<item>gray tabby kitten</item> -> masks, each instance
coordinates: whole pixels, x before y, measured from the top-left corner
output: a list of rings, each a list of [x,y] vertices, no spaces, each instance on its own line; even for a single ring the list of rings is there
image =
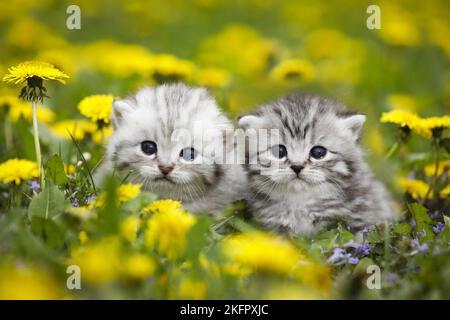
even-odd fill
[[[266,145],[259,143],[257,149],[249,151],[247,169],[250,187],[253,193],[248,202],[256,217],[262,224],[271,229],[303,236],[311,236],[323,229],[334,225],[339,221],[346,222],[350,227],[357,229],[394,218],[395,214],[390,197],[383,185],[375,179],[364,159],[364,155],[359,143],[365,116],[346,111],[341,105],[318,96],[294,94],[262,107],[255,114],[242,116],[238,120],[239,126],[244,129],[270,129],[271,134],[275,134],[278,142]]]
[[[233,129],[233,125],[218,108],[213,98],[202,88],[194,88],[181,84],[172,84],[149,88],[143,88],[134,95],[113,102],[112,122],[115,129],[108,142],[106,159],[96,175],[96,181],[101,182],[106,174],[110,174],[114,170],[130,174],[130,181],[143,184],[143,188],[162,198],[168,198],[182,201],[184,208],[194,213],[206,212],[215,213],[240,198],[246,187],[246,174],[241,166],[220,164],[220,153],[214,154],[211,150],[224,144],[225,131]]]

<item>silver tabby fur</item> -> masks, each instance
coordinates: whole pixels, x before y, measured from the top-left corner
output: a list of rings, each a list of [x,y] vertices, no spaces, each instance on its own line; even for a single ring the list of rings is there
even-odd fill
[[[273,230],[304,236],[312,236],[325,228],[335,225],[337,221],[343,221],[349,226],[355,229],[393,219],[395,214],[390,196],[382,184],[375,179],[364,159],[364,155],[359,143],[365,116],[346,111],[343,106],[322,97],[298,94],[293,94],[261,107],[255,114],[242,116],[238,120],[239,126],[244,129],[278,129],[280,143],[286,146],[288,154],[284,159],[278,159],[272,155],[269,148],[263,148],[247,155],[251,163],[246,165],[252,195],[248,199],[249,204],[257,219],[264,225]],[[323,146],[328,150],[325,157],[317,160],[310,156],[310,149],[315,146]],[[298,176],[291,168],[292,164],[303,167]]]
[[[246,188],[246,175],[241,166],[220,164],[213,159],[207,159],[210,155],[203,152],[206,145],[222,143],[225,130],[233,130],[233,125],[218,108],[213,98],[202,88],[193,88],[179,83],[148,88],[143,88],[134,95],[121,100],[114,101],[112,121],[115,129],[108,142],[106,159],[96,175],[97,182],[101,181],[114,170],[131,173],[129,181],[143,184],[143,188],[162,198],[168,198],[182,201],[185,208],[194,213],[216,213],[233,202],[240,199]],[[193,146],[199,152],[196,160],[191,163],[180,157],[180,149]],[[142,141],[154,141],[159,149],[153,157],[143,153],[141,146]],[[192,141],[182,142],[172,139],[175,132],[183,130],[192,135]],[[174,168],[168,175],[166,180],[158,166]],[[212,133],[205,137],[201,135],[202,131]],[[200,132],[194,132],[199,129],[198,125],[201,125]],[[203,140],[204,145],[198,144]]]

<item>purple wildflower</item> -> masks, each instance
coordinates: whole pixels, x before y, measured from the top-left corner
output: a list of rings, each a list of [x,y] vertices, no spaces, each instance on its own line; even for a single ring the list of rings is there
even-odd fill
[[[31,184],[30,189],[35,192],[37,193],[40,192],[40,184],[36,181],[32,181]]]
[[[426,243],[425,243],[419,247],[418,250],[420,253],[424,253],[424,252],[428,251],[429,247],[430,246]]]
[[[333,249],[333,254],[329,257],[327,261],[330,263],[334,264],[341,263],[347,259],[347,256],[345,250],[341,248],[338,247]]]
[[[435,210],[435,211],[429,213],[430,218],[432,219],[436,219],[439,215],[439,211]]]
[[[426,235],[426,231],[422,231],[415,233],[420,237],[425,237]]]
[[[440,234],[444,228],[445,226],[445,224],[441,222],[439,222],[432,228],[434,233],[436,234]]]
[[[355,265],[359,262],[359,259],[356,257],[349,257],[348,259],[348,263]]]
[[[394,273],[389,273],[387,276],[387,281],[391,283],[393,283],[397,281],[398,277],[398,275]]]
[[[74,199],[72,202],[72,206],[75,207],[79,207],[79,200],[78,199]]]
[[[86,201],[86,205],[89,205],[91,202],[96,200],[97,198],[95,194],[90,196],[86,199],[85,203]]]
[[[411,242],[412,246],[418,247],[420,244],[418,239],[416,238],[412,239]]]

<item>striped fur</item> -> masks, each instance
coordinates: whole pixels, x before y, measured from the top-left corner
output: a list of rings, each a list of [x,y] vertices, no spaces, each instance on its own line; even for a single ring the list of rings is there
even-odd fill
[[[365,116],[348,112],[339,104],[317,96],[294,94],[262,107],[254,114],[241,117],[238,121],[240,127],[244,129],[277,129],[280,143],[286,146],[289,155],[284,159],[276,159],[267,147],[247,155],[250,163],[246,165],[252,195],[248,201],[258,220],[271,229],[309,237],[323,229],[334,225],[339,221],[343,221],[355,229],[392,219],[395,215],[389,195],[381,183],[376,180],[364,160],[364,155],[359,143]],[[310,149],[315,146],[324,146],[328,151],[323,159],[315,159],[310,156]],[[303,167],[298,177],[291,168],[292,164]]]

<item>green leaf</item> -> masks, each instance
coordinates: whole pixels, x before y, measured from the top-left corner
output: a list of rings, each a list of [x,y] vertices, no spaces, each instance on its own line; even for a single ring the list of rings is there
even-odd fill
[[[31,223],[31,226],[34,233],[42,237],[51,247],[59,247],[63,245],[64,233],[64,225],[62,221],[62,215],[65,209],[69,205],[63,194],[56,186],[51,183],[50,182],[44,190],[33,198],[28,209],[28,216]]]
[[[204,217],[198,217],[196,222],[189,230],[187,236],[187,250],[186,250],[188,258],[195,259],[199,255],[201,251],[206,245],[207,240],[207,236],[209,233],[210,227],[210,223],[208,219]]]
[[[424,240],[428,240],[432,238],[434,234],[430,226],[433,222],[429,216],[427,212],[427,209],[421,205],[417,203],[412,203],[407,205],[412,215],[416,222],[416,230],[419,232],[425,232],[425,236],[423,238]]]
[[[47,177],[51,179],[55,184],[59,185],[63,185],[67,183],[68,179],[65,173],[64,169],[64,165],[63,161],[60,156],[59,156],[55,154],[55,155],[50,158],[47,163],[45,172],[46,176]]]
[[[382,243],[383,241],[383,237],[380,233],[378,229],[374,228],[375,229],[370,230],[367,236],[367,241],[370,243],[374,244],[378,243]]]
[[[406,222],[404,222],[397,224],[394,228],[394,232],[398,234],[406,235],[410,233],[412,230],[412,228],[410,224]]]

